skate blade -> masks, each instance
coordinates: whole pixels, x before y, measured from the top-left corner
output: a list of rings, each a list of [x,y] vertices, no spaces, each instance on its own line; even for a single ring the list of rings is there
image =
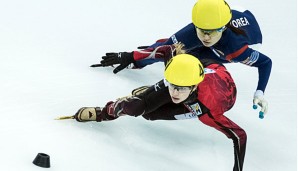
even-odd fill
[[[75,117],[73,116],[64,116],[60,117],[54,119],[56,120],[62,120],[71,119],[75,119]]]

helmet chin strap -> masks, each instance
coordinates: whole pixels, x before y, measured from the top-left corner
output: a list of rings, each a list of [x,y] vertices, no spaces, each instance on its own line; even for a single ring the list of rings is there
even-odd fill
[[[196,85],[192,86],[192,88],[190,94],[191,94],[196,90],[198,85]]]

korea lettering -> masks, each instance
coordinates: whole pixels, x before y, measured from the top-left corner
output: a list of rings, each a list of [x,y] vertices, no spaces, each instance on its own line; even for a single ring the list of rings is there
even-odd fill
[[[249,23],[246,17],[240,17],[242,18],[235,19],[231,21],[232,25],[237,28],[249,25]]]

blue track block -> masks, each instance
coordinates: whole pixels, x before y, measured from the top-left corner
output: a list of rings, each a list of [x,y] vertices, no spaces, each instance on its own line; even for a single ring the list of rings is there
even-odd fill
[[[264,118],[264,113],[260,111],[259,114],[259,118],[262,119]]]

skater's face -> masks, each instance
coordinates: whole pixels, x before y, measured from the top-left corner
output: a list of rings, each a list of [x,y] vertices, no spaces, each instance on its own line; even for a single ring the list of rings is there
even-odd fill
[[[196,27],[196,32],[198,37],[204,46],[209,47],[213,46],[215,44],[219,41],[222,36],[223,31],[227,28],[225,26],[219,29],[211,30],[204,30]]]
[[[193,89],[193,86],[177,86],[170,83],[168,85],[169,93],[173,102],[177,104],[182,102],[188,98],[191,93]]]

